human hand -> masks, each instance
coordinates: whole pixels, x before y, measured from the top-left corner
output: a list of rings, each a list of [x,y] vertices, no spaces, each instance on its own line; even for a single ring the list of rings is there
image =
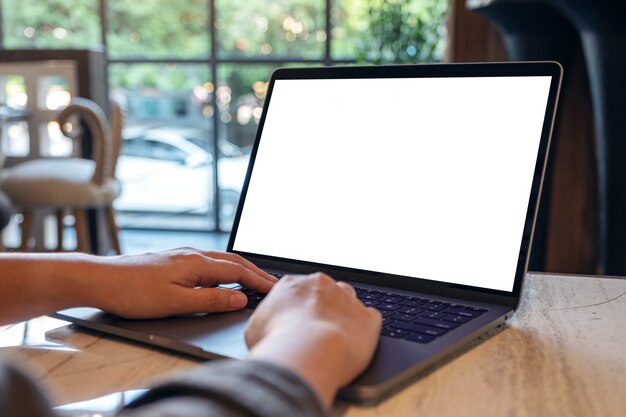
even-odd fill
[[[101,309],[126,318],[152,318],[191,313],[211,313],[238,310],[246,306],[247,298],[239,291],[220,288],[206,288],[218,284],[239,283],[246,287],[262,292],[268,292],[276,282],[276,278],[266,273],[245,259],[235,254],[205,251],[189,248],[183,248],[174,250],[137,255],[93,258],[92,271],[84,279],[92,283],[91,293],[97,297],[92,304]]]
[[[318,273],[306,276],[285,276],[258,307],[249,322],[246,332],[246,342],[251,350],[250,358],[268,361],[289,368],[304,378],[318,394],[326,406],[330,406],[338,388],[347,384],[363,371],[371,360],[379,337],[382,319],[379,311],[364,306],[356,297],[354,289],[346,283],[336,282],[325,274]]]

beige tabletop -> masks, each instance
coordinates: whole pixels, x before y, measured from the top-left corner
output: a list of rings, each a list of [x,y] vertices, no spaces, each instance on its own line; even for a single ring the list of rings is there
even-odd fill
[[[349,417],[368,416],[626,416],[626,279],[528,274],[522,304],[506,329],[447,362],[375,407],[361,407],[343,403],[335,404],[335,414]],[[0,329],[0,354],[13,356],[18,361],[27,365],[48,391],[55,404],[79,401],[119,391],[143,387],[174,372],[195,366],[198,362],[185,357],[117,339],[72,329],[64,322],[47,318],[40,318],[29,322]]]

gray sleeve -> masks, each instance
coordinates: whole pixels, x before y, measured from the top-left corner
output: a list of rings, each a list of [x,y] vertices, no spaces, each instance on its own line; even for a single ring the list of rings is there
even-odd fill
[[[28,376],[16,367],[0,362],[0,415],[4,417],[48,417],[53,415],[47,400],[41,392]]]
[[[133,403],[121,413],[120,417],[166,416],[229,417],[249,416],[262,417],[288,416],[315,417],[326,416],[326,411],[313,391],[301,378],[289,370],[267,363],[256,361],[221,361],[208,364],[192,371],[181,374],[152,389]]]

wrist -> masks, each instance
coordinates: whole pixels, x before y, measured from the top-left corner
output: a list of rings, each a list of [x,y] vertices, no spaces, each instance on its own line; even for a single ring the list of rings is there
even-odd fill
[[[98,274],[93,270],[97,263],[98,256],[81,253],[68,253],[61,256],[57,255],[53,255],[44,261],[42,267],[43,273],[41,279],[47,281],[47,286],[51,300],[55,302],[51,307],[55,310],[74,307],[85,306],[97,307],[98,287]]]
[[[253,347],[250,353],[250,359],[266,361],[289,369],[301,377],[312,389],[328,409],[331,405],[339,388],[345,384],[343,373],[345,362],[347,358],[345,346],[347,345],[344,335],[333,324],[321,323],[306,325],[306,333],[301,328],[293,329],[282,327],[272,331]]]

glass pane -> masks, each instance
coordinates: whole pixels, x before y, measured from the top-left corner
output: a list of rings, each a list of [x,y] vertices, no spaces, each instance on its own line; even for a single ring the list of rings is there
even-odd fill
[[[114,58],[133,57],[141,57],[156,58],[171,57],[176,58],[207,57],[210,52],[210,47],[208,26],[209,18],[209,9],[208,0],[154,0],[148,1],[126,0],[107,1],[109,24],[107,40],[109,53]]]
[[[332,34],[331,54],[334,59],[356,58],[358,47],[363,41],[364,36],[368,29],[368,9],[373,0],[335,0],[332,5],[331,10]]]
[[[26,93],[25,80],[23,76],[15,75],[10,75],[6,77],[5,90],[5,101],[7,106],[11,108],[16,109],[24,110],[27,106],[28,98]]]
[[[2,129],[2,151],[7,156],[28,156],[30,149],[30,141],[28,123],[24,121],[19,122],[14,122],[3,124]]]
[[[98,0],[60,0],[52,1],[28,0],[2,0],[4,41],[7,49],[26,48],[49,48],[53,49],[74,48],[88,48],[100,44],[101,34],[100,23],[98,15]]]
[[[218,166],[219,174],[221,221],[220,227],[224,230],[229,230],[232,224],[248,163],[250,151],[254,141],[271,72],[275,69],[273,65],[230,65],[222,64],[218,70],[219,84],[216,94],[220,125],[219,132],[219,143],[220,157]]]
[[[47,110],[58,110],[67,106],[71,99],[71,95],[69,91],[69,86],[67,80],[62,77],[56,76],[48,76],[39,78],[39,91],[40,97],[39,108]]]
[[[220,56],[290,56],[308,58],[318,58],[322,56],[326,37],[324,19],[325,0],[282,0],[270,2],[263,0],[234,1],[230,0],[216,0],[216,24],[218,48]]]
[[[191,228],[213,228],[213,162],[211,139],[213,134],[213,119],[206,109],[213,91],[208,66],[195,64],[110,64],[111,96],[125,107],[126,115],[123,133],[124,143],[118,164],[117,175],[122,184],[122,193],[115,204],[120,213],[120,223],[126,227]]]
[[[40,126],[40,151],[43,156],[52,156],[63,157],[72,155],[73,147],[73,143],[71,139],[64,136],[60,130],[57,122],[52,121]]]

